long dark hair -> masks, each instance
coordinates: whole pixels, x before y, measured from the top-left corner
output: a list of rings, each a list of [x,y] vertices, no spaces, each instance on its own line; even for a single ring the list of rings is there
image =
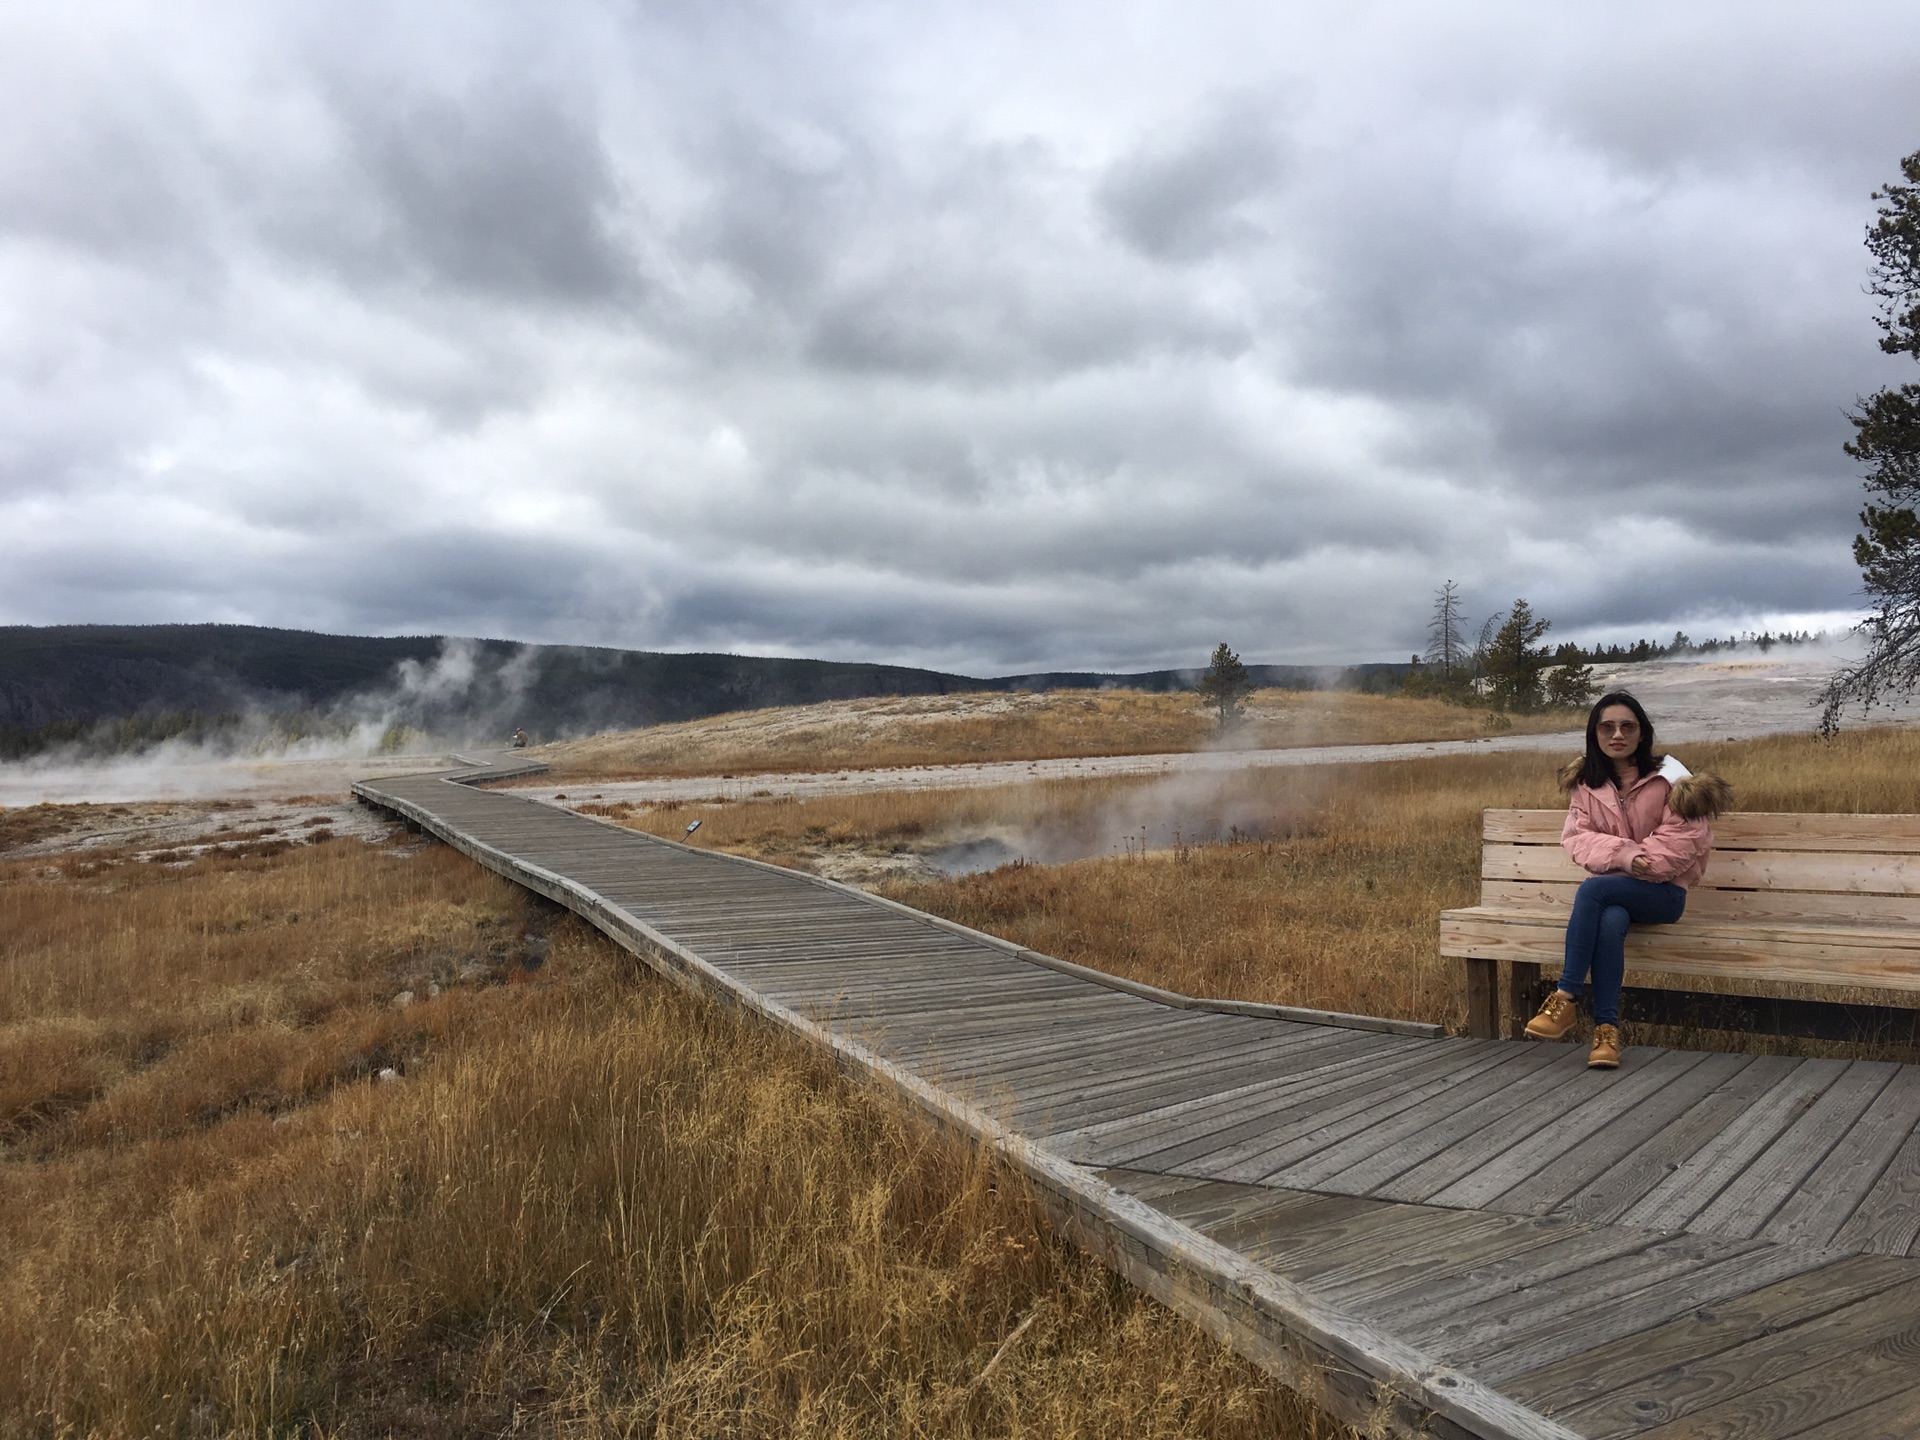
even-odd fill
[[[1600,747],[1597,732],[1601,714],[1610,707],[1623,706],[1630,709],[1640,726],[1639,743],[1632,758],[1639,775],[1643,777],[1657,769],[1664,757],[1653,754],[1654,727],[1640,703],[1631,693],[1622,690],[1610,692],[1600,697],[1591,708],[1586,725],[1586,750],[1579,781],[1592,789],[1599,789],[1618,780],[1613,763]]]

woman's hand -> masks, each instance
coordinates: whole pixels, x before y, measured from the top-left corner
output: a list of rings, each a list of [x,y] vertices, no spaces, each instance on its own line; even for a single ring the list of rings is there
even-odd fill
[[[1633,876],[1644,880],[1650,878],[1652,871],[1652,866],[1647,856],[1641,854],[1635,856],[1630,863],[1630,872]]]

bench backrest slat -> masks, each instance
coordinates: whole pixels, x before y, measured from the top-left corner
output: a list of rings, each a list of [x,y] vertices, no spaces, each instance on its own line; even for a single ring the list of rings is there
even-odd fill
[[[1714,822],[1716,850],[1754,849],[1868,852],[1920,854],[1920,814],[1813,814],[1744,812],[1725,815]],[[1484,812],[1483,838],[1489,843],[1558,844],[1566,810],[1488,810]]]
[[[1791,923],[1838,922],[1912,926],[1920,923],[1920,815],[1819,815],[1750,813],[1725,816],[1715,822],[1715,849],[1705,876],[1689,898],[1688,913],[1696,918]],[[1481,904],[1503,908],[1566,909],[1584,873],[1558,846],[1564,810],[1490,810],[1485,812]]]
[[[1744,851],[1715,849],[1701,884],[1721,888],[1920,895],[1920,856],[1861,853],[1821,853],[1801,851]],[[1557,846],[1488,844],[1483,847],[1483,879],[1582,880],[1587,874]]]

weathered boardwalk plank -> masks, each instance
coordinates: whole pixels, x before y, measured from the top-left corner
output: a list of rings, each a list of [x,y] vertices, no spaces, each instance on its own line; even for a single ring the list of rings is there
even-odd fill
[[[1186,998],[1103,976],[809,876],[663,841],[465,782],[503,773],[483,766],[464,774],[364,781],[357,792],[585,917],[667,974],[797,1031],[1023,1166],[1067,1233],[1225,1342],[1349,1421],[1382,1420],[1399,1434],[1564,1440],[1571,1436],[1920,1436],[1920,1125],[1920,1069],[1874,1064],[1634,1050],[1618,1074],[1589,1073],[1575,1048],[1442,1038],[1428,1026]]]

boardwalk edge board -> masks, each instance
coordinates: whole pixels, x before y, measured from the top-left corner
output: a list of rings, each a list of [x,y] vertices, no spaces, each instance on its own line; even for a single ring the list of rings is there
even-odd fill
[[[1034,1182],[1056,1223],[1082,1248],[1301,1394],[1360,1427],[1386,1419],[1402,1434],[1483,1436],[1485,1440],[1580,1440],[1578,1433],[1324,1302],[1290,1281],[1149,1206],[1082,1167],[1045,1151],[983,1111],[868,1048],[755,991],[577,881],[530,863],[465,834],[422,806],[361,780],[351,787],[358,798],[416,824],[478,863],[574,911],[675,983],[720,996],[824,1048],[848,1068],[880,1078],[936,1119],[992,1147]],[[500,777],[500,773],[440,776],[447,784]],[[800,873],[767,866],[787,878],[832,884]],[[1000,940],[995,947],[1017,955],[1031,954]],[[627,830],[647,843],[674,844]]]

